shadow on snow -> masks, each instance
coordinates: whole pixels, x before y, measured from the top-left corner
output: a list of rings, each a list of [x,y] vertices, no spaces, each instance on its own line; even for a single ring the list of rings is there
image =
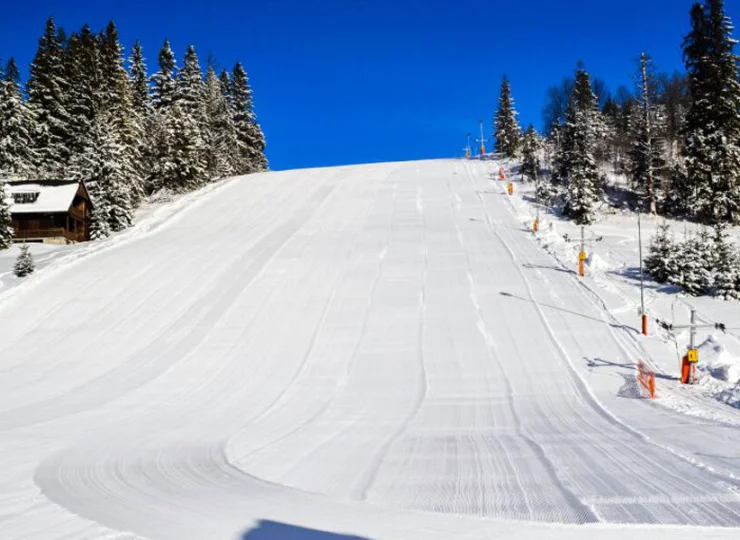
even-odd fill
[[[240,538],[240,540],[371,540],[366,538],[306,528],[288,524],[264,520],[258,522],[255,527],[245,532]]]

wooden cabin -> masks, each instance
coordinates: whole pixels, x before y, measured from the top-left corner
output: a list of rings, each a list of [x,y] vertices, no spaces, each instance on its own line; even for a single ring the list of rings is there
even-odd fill
[[[83,182],[62,181],[7,181],[6,192],[9,197],[12,224],[15,242],[34,242],[60,244],[83,242],[90,240],[90,231],[91,215],[93,206],[88,192]]]

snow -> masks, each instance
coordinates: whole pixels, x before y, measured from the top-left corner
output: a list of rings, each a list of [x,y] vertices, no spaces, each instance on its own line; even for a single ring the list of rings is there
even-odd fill
[[[720,337],[715,335],[710,335],[705,342],[698,347],[703,364],[714,377],[721,380],[736,383],[740,382],[740,356],[735,356],[731,354],[723,344]]]
[[[551,239],[545,251],[525,223],[532,216],[524,185],[510,198],[503,182],[489,179],[498,163],[445,160],[267,173],[229,180],[192,194],[146,206],[133,228],[104,241],[34,254],[40,269],[22,281],[0,275],[0,392],[0,537],[11,539],[85,538],[134,539],[273,538],[408,539],[736,538],[740,531],[740,411],[694,389],[680,388],[666,359],[672,345],[665,336],[641,337],[635,330],[635,279],[612,273],[621,250],[631,253],[626,227],[605,236],[584,281],[573,274],[573,246],[555,231],[576,235],[567,225],[544,215],[542,236]],[[660,369],[656,402],[634,397],[635,365],[641,358]],[[651,310],[662,310],[669,294],[653,290]],[[1,269],[13,253],[0,255]]]
[[[67,212],[72,204],[74,198],[79,188],[79,183],[73,183],[61,185],[24,184],[8,184],[6,190],[10,198],[14,194],[19,194],[24,193],[33,194],[38,193],[38,198],[34,203],[14,204],[9,205],[11,214],[31,213],[48,213]]]

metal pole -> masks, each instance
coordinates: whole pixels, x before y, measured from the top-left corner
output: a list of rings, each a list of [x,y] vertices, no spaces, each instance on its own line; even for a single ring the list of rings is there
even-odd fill
[[[481,120],[480,123],[480,132],[481,136],[480,140],[481,144],[480,151],[482,157],[485,153],[485,142],[484,135],[483,120]]]
[[[585,226],[581,225],[581,247],[579,255],[579,277],[585,277],[585,271],[584,266],[586,257],[585,248]]]
[[[638,204],[637,214],[638,220],[638,235],[639,257],[640,288],[641,304],[642,332],[646,337],[648,335],[647,326],[647,317],[645,309],[644,294],[644,283],[643,266],[642,251],[641,228],[641,212]]]
[[[540,216],[539,190],[538,185],[539,173],[538,175],[539,164],[538,162],[534,172],[535,178],[535,188],[536,210],[536,217],[535,221],[534,232],[537,232],[539,228]]]
[[[693,307],[691,310],[691,318],[690,322],[691,326],[690,331],[690,349],[693,350],[696,348],[696,330],[697,332],[696,323],[696,311]]]

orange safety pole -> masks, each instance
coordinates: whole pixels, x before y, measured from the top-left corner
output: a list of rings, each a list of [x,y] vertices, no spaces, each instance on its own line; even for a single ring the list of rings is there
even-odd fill
[[[585,276],[584,264],[587,257],[587,254],[584,252],[580,252],[579,255],[579,274],[580,278]]]
[[[539,219],[537,218],[536,217],[533,223],[533,232],[538,232],[539,224]]]
[[[642,317],[642,331],[643,335],[648,336],[648,320],[647,315],[643,314]]]
[[[513,195],[514,190],[513,183],[511,182],[509,182],[507,187],[508,193],[509,195]]]

